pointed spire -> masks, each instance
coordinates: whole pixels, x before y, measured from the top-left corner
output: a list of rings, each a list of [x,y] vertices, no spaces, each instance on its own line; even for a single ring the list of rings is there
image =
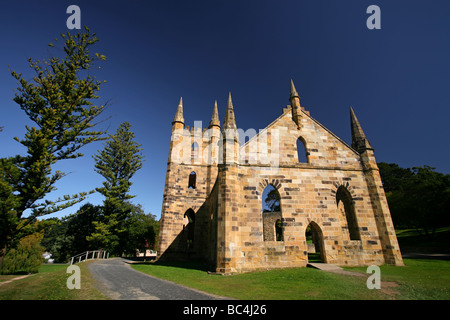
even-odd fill
[[[290,91],[290,99],[294,98],[295,97],[299,98],[299,96],[296,90],[293,80],[291,78]]]
[[[231,96],[231,92],[229,92],[229,95],[227,105],[228,108],[233,108],[232,100]]]
[[[374,150],[373,149],[370,144],[370,143],[366,137],[358,120],[356,116],[352,107],[350,107],[351,132],[352,136],[352,148],[361,153],[368,149]]]
[[[183,108],[182,96],[181,98],[180,96],[180,101],[178,107],[173,121],[172,124],[176,122],[179,122],[183,124],[184,125]]]
[[[224,122],[224,129],[237,129],[235,120],[235,116],[232,102],[231,93],[230,91],[229,94],[226,112]]]
[[[210,122],[209,127],[210,128],[214,126],[220,127],[220,122],[218,113],[217,100],[216,100],[214,104],[214,107],[212,117]]]
[[[300,99],[294,84],[293,80],[291,78],[290,87],[290,96],[289,100],[291,105],[292,111],[292,117],[293,121],[297,124],[297,128],[301,130],[301,122],[302,114],[301,110],[302,108],[300,104]]]

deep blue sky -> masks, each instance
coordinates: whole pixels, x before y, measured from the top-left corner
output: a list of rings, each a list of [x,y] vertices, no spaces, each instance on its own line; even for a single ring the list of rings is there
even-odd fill
[[[303,106],[319,121],[347,143],[351,143],[349,106],[353,106],[367,136],[375,150],[377,161],[396,163],[403,167],[429,165],[444,173],[450,173],[449,127],[450,105],[450,1],[380,1],[376,0],[306,1],[63,1],[3,1],[0,10],[0,125],[5,129],[0,135],[0,157],[9,156],[24,152],[23,146],[13,140],[14,135],[22,139],[25,133],[25,124],[30,124],[23,112],[12,100],[16,83],[8,71],[8,65],[17,72],[28,72],[27,58],[47,58],[53,53],[47,45],[66,30],[66,7],[76,3],[81,9],[81,23],[90,27],[101,40],[94,50],[108,57],[97,77],[108,81],[101,89],[99,103],[110,99],[114,104],[101,116],[107,120],[101,125],[113,133],[122,121],[130,122],[138,142],[143,145],[146,162],[134,178],[131,193],[137,195],[133,202],[142,204],[145,210],[160,217],[171,126],[180,96],[183,100],[186,125],[194,125],[194,121],[202,121],[206,127],[211,117],[214,100],[218,99],[219,117],[223,121],[228,91],[232,94],[238,128],[260,130],[279,116],[289,101],[289,80],[293,78]],[[58,189],[49,199],[62,194],[72,194],[99,186],[104,179],[93,171],[93,154],[103,146],[100,142],[83,148],[86,157],[59,164],[57,168],[71,173],[57,184]],[[366,8],[374,3],[381,8],[381,30],[368,30]],[[97,194],[86,200],[101,205],[103,198]],[[75,212],[75,208],[55,215],[60,216]]]

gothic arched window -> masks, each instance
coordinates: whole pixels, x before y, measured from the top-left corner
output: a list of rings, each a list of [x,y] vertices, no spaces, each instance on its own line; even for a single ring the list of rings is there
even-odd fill
[[[197,188],[196,187],[196,174],[195,172],[191,172],[189,176],[188,188],[193,189]]]
[[[191,152],[191,158],[192,162],[196,162],[198,160],[199,154],[199,147],[197,143],[198,142],[194,142],[192,145]]]
[[[302,138],[304,137],[299,137],[297,140],[297,145],[298,161],[301,163],[307,163],[309,162],[307,149],[306,146],[306,141]]]
[[[282,219],[281,208],[280,195],[277,189],[273,185],[269,184],[264,190],[262,194],[262,206],[263,228],[263,237],[264,241],[283,241],[283,234]]]
[[[356,215],[353,201],[350,193],[344,186],[340,186],[336,193],[336,201],[339,211],[344,214],[347,222],[348,230],[350,236],[350,240],[360,240],[360,234],[356,217]]]

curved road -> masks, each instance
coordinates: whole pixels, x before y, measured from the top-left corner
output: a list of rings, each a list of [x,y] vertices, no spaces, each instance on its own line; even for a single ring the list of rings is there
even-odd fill
[[[123,259],[119,258],[113,258],[106,260],[99,260],[94,262],[89,265],[89,269],[93,276],[99,283],[99,290],[112,299],[117,300],[177,300],[206,300],[227,299],[227,298],[215,296],[210,294],[176,284],[165,280],[159,279],[132,269],[128,263]]]

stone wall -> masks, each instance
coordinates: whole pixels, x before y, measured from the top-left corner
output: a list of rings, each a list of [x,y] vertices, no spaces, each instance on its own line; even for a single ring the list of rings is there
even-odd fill
[[[276,225],[277,221],[282,219],[282,217],[281,212],[264,212],[262,213],[263,221],[263,240],[266,241],[278,241],[277,236],[276,229]]]

